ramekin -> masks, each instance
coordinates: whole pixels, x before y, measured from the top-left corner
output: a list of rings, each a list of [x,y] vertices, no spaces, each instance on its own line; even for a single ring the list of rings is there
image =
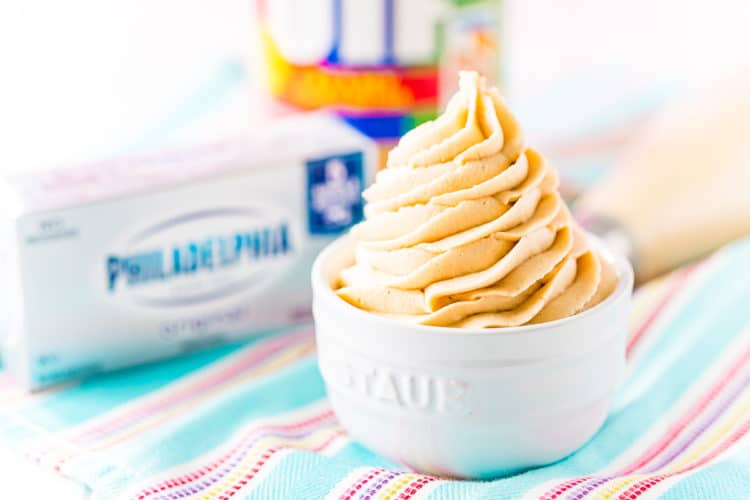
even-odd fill
[[[608,414],[610,396],[624,375],[627,326],[633,280],[633,270],[625,257],[613,255],[594,239],[602,254],[615,266],[619,280],[615,291],[599,305],[575,316],[538,325],[490,329],[466,329],[413,325],[377,316],[354,307],[338,297],[332,289],[340,270],[353,261],[353,241],[346,236],[330,244],[318,257],[312,269],[313,301],[319,364],[332,407],[340,421],[355,439],[377,452],[426,473],[452,477],[485,479],[497,477],[557,461],[578,449],[597,432]]]

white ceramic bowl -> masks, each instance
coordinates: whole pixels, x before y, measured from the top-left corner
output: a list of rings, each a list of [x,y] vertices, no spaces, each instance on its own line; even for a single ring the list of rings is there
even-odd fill
[[[334,242],[319,255],[312,270],[313,304],[320,367],[335,414],[351,435],[369,448],[424,472],[453,477],[490,478],[557,461],[579,448],[598,431],[608,413],[610,394],[624,375],[626,332],[634,273],[626,259],[601,251],[615,266],[620,278],[616,290],[601,304],[573,317],[537,325],[497,329],[463,329],[409,325],[362,311],[339,298],[331,288],[340,270],[352,262],[353,243],[347,236]]]

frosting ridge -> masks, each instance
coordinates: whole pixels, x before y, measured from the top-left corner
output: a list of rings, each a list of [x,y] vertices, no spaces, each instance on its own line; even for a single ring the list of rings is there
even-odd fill
[[[614,289],[617,279],[613,267],[590,246],[586,236],[573,220],[558,191],[558,174],[536,150],[527,147],[520,126],[495,88],[489,88],[476,72],[461,72],[458,92],[452,97],[443,115],[408,132],[388,155],[387,168],[378,173],[375,183],[364,192],[366,219],[351,230],[356,243],[354,261],[341,272],[336,294],[358,308],[397,319],[428,325],[467,327],[506,327],[554,320],[573,315],[600,302]]]

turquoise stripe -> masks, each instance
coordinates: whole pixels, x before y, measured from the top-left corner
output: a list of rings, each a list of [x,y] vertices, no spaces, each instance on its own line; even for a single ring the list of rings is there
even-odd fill
[[[72,387],[63,389],[42,397],[17,413],[17,418],[43,428],[48,432],[57,432],[86,421],[130,401],[159,389],[181,377],[200,369],[258,340],[254,339],[248,342],[237,343],[159,362],[99,375],[84,380]],[[0,439],[12,438],[16,441],[20,441],[19,436],[7,436],[0,434]],[[0,415],[0,427],[7,417]],[[33,433],[24,437],[33,437]]]
[[[733,251],[709,280],[687,301],[682,312],[667,325],[665,334],[641,363],[641,369],[647,370],[658,364],[670,350],[677,348],[688,338],[694,344],[673,361],[664,372],[664,376],[656,380],[646,393],[610,417],[595,438],[577,453],[554,465],[537,469],[509,478],[487,483],[464,483],[450,482],[443,485],[436,491],[435,498],[502,498],[518,496],[541,483],[557,477],[588,475],[609,463],[646,431],[650,425],[664,415],[691,385],[695,379],[742,329],[748,324],[750,312],[746,306],[750,295],[742,269],[748,255]],[[709,303],[713,306],[709,309],[704,306]]]
[[[688,297],[677,314],[664,327],[664,332],[638,361],[629,379],[617,393],[615,409],[599,434],[581,450],[558,463],[511,477],[489,482],[445,482],[437,486],[432,498],[451,499],[513,498],[552,478],[586,475],[611,462],[671,408],[693,383],[750,322],[750,291],[746,282],[750,269],[750,239],[729,248],[705,282]],[[224,443],[253,419],[286,413],[324,398],[325,390],[313,354],[267,376],[210,396],[207,400],[197,403],[190,412],[80,462],[73,460],[66,471],[104,497],[109,497],[160,472],[203,456]],[[257,340],[253,340],[143,367],[96,377],[65,390],[44,397],[19,413],[19,417],[53,432],[81,423],[138,397],[144,396]],[[249,498],[321,498],[355,468],[367,465],[398,469],[397,465],[352,442],[330,457],[302,451],[291,452],[255,487]],[[750,490],[750,450],[745,450],[692,475],[671,488],[664,498],[742,498],[741,494]],[[0,439],[7,441],[18,431],[12,419],[0,415]]]
[[[722,259],[719,269],[715,269],[707,282],[703,284],[690,301],[686,302],[671,323],[664,327],[665,332],[631,369],[630,377],[619,390],[614,406],[625,403],[625,398],[633,397],[633,392],[640,388],[640,393],[636,392],[636,396],[648,389],[646,382],[665,375],[666,369],[663,358],[672,356],[675,351],[684,351],[702,336],[711,336],[718,325],[712,323],[714,316],[719,315],[725,320],[722,308],[727,302],[746,301],[750,295],[745,276],[750,272],[750,239],[745,239],[723,250],[715,258]],[[740,306],[732,312],[742,318],[750,317],[750,312]],[[725,341],[732,341],[734,334]]]
[[[308,356],[272,374],[226,391],[194,406],[189,413],[182,416],[176,421],[169,421],[130,440],[107,449],[102,457],[91,457],[76,466],[72,471],[77,478],[92,486],[95,491],[115,492],[159,472],[196,459],[218,447],[230,439],[250,422],[258,418],[282,414],[322,399],[325,395],[324,387],[318,371],[314,354]]]
[[[403,468],[397,463],[379,455],[365,447],[355,442],[353,442],[345,446],[334,455],[335,458],[344,461],[372,467],[379,467],[386,468],[390,470],[402,470]]]
[[[337,483],[360,464],[331,458],[310,452],[294,451],[282,459],[269,476],[263,480],[244,498],[251,499],[266,500],[271,499],[318,500],[324,498],[327,493],[335,487]]]
[[[72,389],[67,389],[62,393],[54,393],[50,397],[40,396],[40,400],[49,401],[49,410],[60,415],[29,415],[30,422],[46,427],[51,431],[79,422],[130,399],[151,391],[170,381],[218,359],[242,346],[238,344],[185,357],[117,372],[114,376],[98,375]],[[161,146],[182,128],[201,119],[234,91],[241,88],[246,78],[244,66],[241,61],[229,60],[221,64],[216,71],[193,92],[182,100],[181,104],[158,123],[145,130],[123,147],[121,152],[130,152]],[[2,420],[0,415],[0,439],[6,439],[3,428],[14,424]],[[22,436],[15,434],[8,438],[15,442],[22,441]],[[2,355],[0,351],[0,375],[4,370]],[[127,377],[126,383],[120,383],[122,377]]]
[[[396,463],[381,457],[361,446],[355,444],[349,445],[331,457],[325,457],[311,452],[295,451],[285,458],[263,482],[247,498],[263,500],[273,498],[309,500],[322,498],[355,469],[363,466],[372,467],[381,467],[397,471],[400,467]]]
[[[719,462],[706,467],[682,480],[671,487],[666,493],[660,497],[664,500],[682,500],[690,498],[701,499],[746,500],[750,495],[750,448],[745,446],[741,456]]]
[[[277,335],[283,335],[291,330],[283,330],[254,337],[250,339],[161,361],[107,373],[99,374],[83,380],[76,385],[48,395],[41,398],[19,412],[18,416],[36,425],[42,426],[47,432],[56,432],[81,423],[137,398],[144,396],[242,349],[249,348],[255,343],[273,338]]]

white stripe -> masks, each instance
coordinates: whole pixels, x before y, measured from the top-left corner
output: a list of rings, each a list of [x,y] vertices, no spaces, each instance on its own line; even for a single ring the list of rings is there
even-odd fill
[[[739,388],[743,381],[742,379],[750,372],[750,362],[726,386],[722,388],[723,392],[704,409],[702,414],[689,423],[683,430],[659,455],[650,461],[650,463],[658,461],[660,457],[668,455],[682,445],[678,442],[681,437],[688,436],[703,426],[701,416],[708,415],[712,413],[718,406],[722,404],[722,395],[725,395]],[[743,390],[737,399],[731,403],[713,423],[672,461],[680,462],[682,457],[689,455],[697,448],[704,446],[706,437],[712,434],[715,429],[722,427],[729,416],[738,408],[747,402],[747,391]],[[708,448],[705,453],[710,454],[712,450],[721,445],[723,438],[720,438],[714,445]],[[670,468],[671,464],[667,464],[665,468]],[[730,434],[735,429],[729,429]],[[660,473],[659,469],[654,473]]]
[[[334,456],[339,452],[346,446],[353,442],[349,435],[346,434],[338,436],[321,450],[316,452],[324,456]]]
[[[626,378],[630,377],[634,368],[638,366],[639,362],[651,349],[663,335],[674,321],[682,313],[687,304],[694,295],[714,274],[716,270],[727,259],[711,258],[703,263],[688,276],[681,289],[677,290],[635,346],[628,361]]]
[[[697,448],[702,448],[706,443],[707,438],[715,428],[721,428],[729,418],[729,414],[733,412],[738,408],[748,403],[748,398],[746,393],[743,397],[733,403],[725,414],[714,424],[709,429],[709,434],[703,435],[695,442],[688,447],[680,456],[682,457],[686,454],[689,454]],[[663,469],[658,470],[647,474],[630,483],[608,493],[616,493],[620,494],[626,491],[633,486],[645,480],[648,480],[652,475],[665,474],[674,474],[674,465],[672,464]],[[725,440],[734,432],[735,428],[731,428],[700,455],[696,457],[692,461],[682,465],[681,467],[690,467],[694,461],[698,461],[722,445]],[[721,454],[709,460],[696,469],[687,472],[690,473],[697,472],[715,462]],[[686,477],[687,473],[683,473],[676,476],[671,475],[667,478],[659,482],[655,488],[664,481],[671,480],[676,477]],[[746,417],[741,417],[739,421],[744,421]],[[730,445],[730,450],[737,444]],[[677,461],[681,461],[678,457]]]
[[[429,483],[419,490],[417,492],[412,498],[415,500],[426,499],[434,492],[434,490],[445,482],[444,480],[437,480]]]
[[[750,325],[749,325],[727,345],[710,366],[702,372],[700,376],[674,405],[653,424],[644,434],[606,466],[596,471],[583,475],[602,476],[611,475],[630,464],[642,455],[650,446],[661,438],[670,426],[688,411],[720,377],[739,352],[747,348],[750,343]],[[564,482],[575,479],[575,477],[559,477],[547,481],[533,488],[523,495],[523,499],[535,499],[554,487]],[[662,455],[663,450],[657,457]]]
[[[553,479],[544,482],[532,488],[525,493],[521,498],[523,500],[537,500],[544,494],[549,490],[557,486],[562,483],[576,478],[570,477],[561,477]]]
[[[372,471],[376,471],[376,468],[368,467],[359,467],[351,471],[334,486],[325,497],[325,500],[336,500],[354,484],[359,478]]]
[[[288,449],[282,449],[272,455],[270,459],[262,466],[257,474],[245,485],[236,493],[241,494],[237,497],[242,499],[242,494],[247,494],[259,486],[263,481],[287,455],[291,453],[292,450]]]
[[[75,480],[67,478],[51,470],[39,466],[18,456],[15,450],[8,448],[5,444],[0,444],[0,466],[3,472],[0,490],[4,499],[49,499],[86,500],[88,496],[88,489],[85,484]]]
[[[701,378],[691,386],[691,390],[687,391],[679,401],[651,427],[649,431],[618,456],[607,466],[597,471],[593,471],[583,475],[605,475],[624,467],[645,451],[646,447],[665,432],[675,415],[680,416],[697,398],[721,373],[718,367],[722,366],[724,361],[732,356],[732,349],[725,349],[717,361],[701,374]],[[666,327],[678,316],[694,293],[712,275],[716,268],[724,259],[713,257],[694,272],[684,287],[675,294],[639,342],[639,346],[628,364],[628,375],[632,375],[631,371],[638,363],[640,355],[645,354],[667,329]],[[575,477],[559,477],[544,482],[528,491],[522,498],[535,499],[562,483],[575,479]],[[619,397],[617,406],[613,406],[609,413],[620,411],[631,404],[642,395],[643,390],[647,390],[649,386],[642,384],[639,391],[631,389],[624,397]],[[737,341],[741,340],[739,335]]]
[[[77,425],[59,432],[59,439],[67,440],[81,433],[85,433],[93,428],[137,412],[139,408],[157,403],[186,388],[223,371],[229,366],[236,364],[238,360],[254,350],[261,349],[269,343],[279,341],[278,336],[270,339],[254,343],[205,366],[143,396],[136,398]],[[49,445],[48,436],[39,439],[31,440],[23,446],[30,454],[37,448],[48,449]],[[304,337],[301,332],[289,335]],[[289,348],[296,344],[292,343],[283,347],[283,349]],[[304,341],[312,341],[311,337]],[[247,369],[254,369],[254,366]]]
[[[727,345],[717,357],[700,375],[677,401],[673,404],[671,408],[655,421],[645,433],[606,467],[598,473],[607,475],[625,467],[638,458],[654,443],[660,439],[668,429],[672,425],[688,412],[707,391],[710,387],[716,383],[730,365],[736,358],[738,353],[747,348],[750,343],[750,326],[748,326]]]
[[[703,338],[714,326],[715,316],[708,314],[704,314],[699,316],[686,328],[679,332],[679,340],[671,343],[670,348],[661,353],[658,362],[654,363],[647,367],[641,365],[638,373],[631,373],[629,381],[618,396],[611,411],[616,412],[629,405],[651,389],[656,381],[664,377],[666,370],[672,367],[673,363],[687,352],[693,349],[695,344]],[[693,293],[682,295],[678,304],[671,304],[653,328],[668,329],[674,318],[679,317]],[[695,280],[689,288],[692,292],[703,280]],[[714,308],[720,304],[712,304]]]
[[[157,473],[142,481],[135,486],[127,489],[120,497],[129,498],[136,495],[143,490],[173,477],[185,474],[200,468],[206,464],[214,461],[220,457],[227,454],[240,443],[245,440],[254,432],[267,425],[280,425],[293,424],[329,410],[330,408],[327,400],[323,399],[287,413],[270,417],[261,418],[253,421],[238,430],[228,439],[210,451],[184,463]]]
[[[84,422],[81,426],[84,430],[101,422],[105,423],[118,417],[132,413],[139,408],[163,400],[169,396],[223,371],[233,365],[253,351],[260,350],[270,344],[281,342],[280,337],[273,337],[252,344],[242,348],[235,352],[227,355],[164,386],[143,396],[127,402],[104,414]],[[284,336],[285,338],[296,337],[301,343],[312,340],[312,337],[308,338],[301,332],[296,332]],[[296,344],[292,342],[283,347],[288,348]],[[254,365],[246,368],[253,368],[258,365]],[[71,433],[77,429],[70,429]]]
[[[645,500],[658,498],[680,482],[702,471],[707,467],[713,464],[730,457],[731,455],[736,454],[745,446],[750,442],[750,433],[746,433],[741,439],[719,454],[699,467],[679,474],[669,476],[658,483],[639,497]],[[641,481],[639,480],[622,489],[621,493]],[[726,436],[714,445],[708,452],[720,445]],[[727,434],[732,434],[733,429]],[[721,425],[720,421],[715,425]]]
[[[135,407],[159,401],[188,383],[187,379],[208,377],[212,373],[223,368],[214,365],[224,364],[225,358],[218,362],[191,374],[161,389],[151,392],[144,396],[78,425],[52,434],[40,435],[25,442],[21,447],[22,453],[35,456],[41,452],[44,456],[51,456],[54,462],[61,456],[61,452],[79,454],[90,450],[89,445],[82,446],[75,443],[78,436],[92,430],[92,427],[107,423],[123,414],[128,414],[134,411]],[[146,420],[162,414],[171,414],[169,422],[159,424],[163,431],[167,425],[174,426],[179,426],[181,422],[192,418],[191,412],[183,411],[175,414],[174,408],[185,404],[187,400],[180,400],[177,406],[169,405],[152,414],[146,415]],[[223,397],[233,397],[228,393],[223,394],[217,393],[212,396],[212,403],[218,401]],[[51,442],[56,442],[58,447],[50,447]],[[104,435],[117,434],[106,430]],[[201,400],[209,401],[204,395]],[[140,417],[138,422],[143,421],[144,417]],[[194,404],[190,410],[195,411]],[[255,368],[248,368],[249,372]],[[290,348],[295,344],[290,344]]]
[[[665,307],[669,302],[663,306],[660,303],[672,290],[676,282],[680,279],[678,275],[662,277],[657,281],[646,284],[634,292],[628,326],[628,344],[638,328],[640,328],[653,314],[663,314],[663,311],[656,311],[656,307]],[[633,347],[632,351],[628,360],[628,370],[639,359],[644,350],[644,346],[651,344],[650,340],[655,336],[652,323]],[[682,290],[678,289],[673,294],[669,301],[673,300]]]
[[[14,415],[26,408],[30,407],[47,398],[75,386],[75,383],[66,383],[62,385],[56,385],[50,388],[39,391],[30,392],[20,386],[10,385],[0,390],[0,416]]]
[[[748,432],[734,444],[714,458],[701,467],[666,479],[649,490],[649,494],[643,498],[657,498],[664,494],[675,485],[691,476],[700,472],[706,467],[710,465],[730,458],[734,455],[738,454],[750,445],[750,432]]]

